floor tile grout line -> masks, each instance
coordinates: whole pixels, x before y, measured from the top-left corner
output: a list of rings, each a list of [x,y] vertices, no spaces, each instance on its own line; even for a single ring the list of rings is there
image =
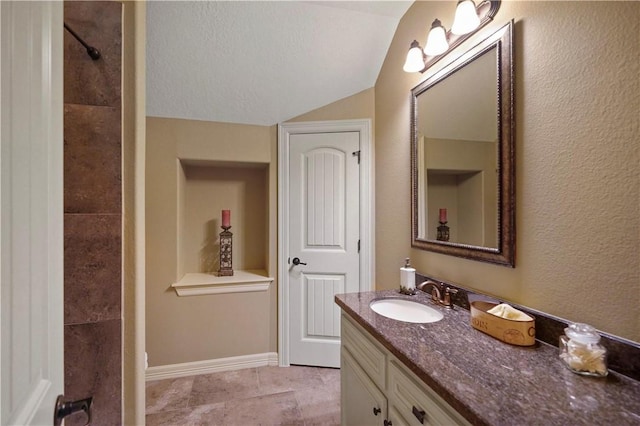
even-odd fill
[[[240,401],[256,398],[267,397],[290,393],[295,404],[295,408],[298,419],[304,424],[308,424],[313,420],[305,415],[304,404],[300,399],[298,392],[307,392],[314,387],[310,381],[308,386],[304,380],[310,380],[309,377],[288,377],[284,379],[287,384],[295,383],[293,387],[289,386],[284,389],[276,387],[276,392],[268,392],[268,380],[261,376],[260,372],[260,368],[252,368],[255,375],[255,382],[258,386],[259,390],[256,395],[240,398],[233,398],[229,400],[219,401],[197,405],[192,405],[193,401],[194,387],[196,380],[198,376],[194,376],[190,383],[185,411],[185,417],[189,411],[192,413],[200,407],[217,404],[221,405],[223,425],[226,421],[230,408],[229,403],[241,403]],[[322,387],[326,387],[331,386],[336,379],[334,371],[327,374],[321,374],[326,369],[315,369],[309,371],[312,375],[313,380],[318,379]],[[164,409],[154,413],[146,413],[151,416],[169,413],[180,410],[180,408],[175,407],[171,409]],[[339,412],[339,396],[338,394],[335,402]],[[263,371],[268,371],[267,367],[263,367]],[[222,374],[225,372],[220,372],[215,374]],[[170,382],[173,379],[166,379]]]
[[[195,376],[191,376],[191,378],[190,382],[191,382],[189,390],[187,399],[186,408],[191,408],[191,400],[193,392],[193,388],[195,381]]]

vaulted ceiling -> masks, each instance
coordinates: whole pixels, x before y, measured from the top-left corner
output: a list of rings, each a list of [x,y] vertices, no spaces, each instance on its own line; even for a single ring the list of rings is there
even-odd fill
[[[147,115],[151,116],[261,125],[272,125],[373,87],[400,19],[413,1],[153,1],[147,3]]]

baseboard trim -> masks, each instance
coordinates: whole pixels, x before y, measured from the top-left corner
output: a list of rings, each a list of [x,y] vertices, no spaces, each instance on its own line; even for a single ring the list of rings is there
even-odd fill
[[[215,359],[168,365],[150,367],[146,369],[146,381],[184,377],[188,376],[235,370],[265,366],[278,366],[278,354],[275,352],[267,353],[255,354],[224,358]]]

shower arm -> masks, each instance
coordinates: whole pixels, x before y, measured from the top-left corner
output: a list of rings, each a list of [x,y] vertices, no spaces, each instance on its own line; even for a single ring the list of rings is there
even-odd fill
[[[93,60],[98,60],[101,56],[100,52],[94,47],[93,47],[89,45],[81,38],[65,23],[64,24],[64,28],[77,40],[86,48],[87,53],[91,58]]]

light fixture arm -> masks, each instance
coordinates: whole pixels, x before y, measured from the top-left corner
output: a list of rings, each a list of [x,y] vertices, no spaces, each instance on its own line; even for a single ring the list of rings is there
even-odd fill
[[[501,4],[501,0],[485,0],[479,4],[477,8],[479,12],[480,11],[480,7],[484,4],[488,3],[489,10],[485,13],[489,20],[493,19],[497,13],[499,9]]]

